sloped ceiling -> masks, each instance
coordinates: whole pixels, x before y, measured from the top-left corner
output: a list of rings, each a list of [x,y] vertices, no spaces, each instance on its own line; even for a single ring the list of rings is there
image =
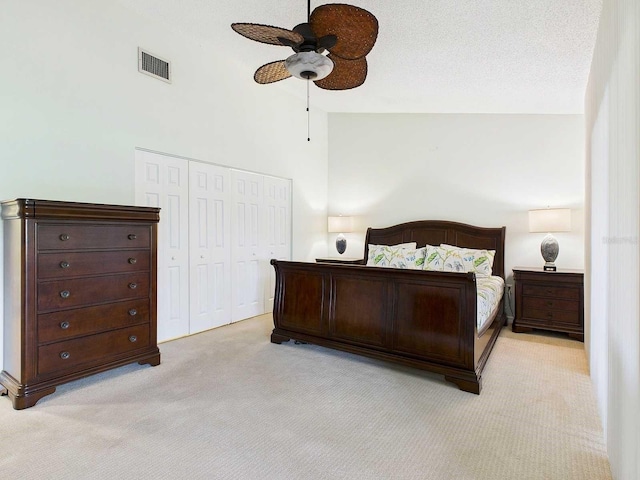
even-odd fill
[[[367,9],[379,19],[380,31],[377,43],[368,57],[369,73],[364,85],[354,90],[334,92],[324,91],[312,85],[310,94],[312,105],[328,112],[533,113],[583,113],[585,91],[597,30],[602,0],[348,0],[351,4]],[[117,0],[125,7],[227,53],[246,70],[247,82],[244,88],[261,89],[268,96],[269,89],[282,88],[297,96],[306,97],[306,82],[292,78],[270,85],[257,85],[252,80],[254,70],[265,63],[285,58],[293,53],[289,48],[261,44],[244,38],[230,30],[231,22],[252,22],[291,28],[306,20],[307,4],[305,0]],[[311,9],[328,2],[311,1]]]

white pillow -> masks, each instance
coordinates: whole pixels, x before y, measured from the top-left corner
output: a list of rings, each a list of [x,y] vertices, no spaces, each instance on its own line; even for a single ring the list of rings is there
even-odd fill
[[[492,275],[492,268],[495,256],[495,250],[475,249],[454,246],[445,244],[441,244],[440,246],[448,251],[456,251],[461,258],[463,263],[465,272],[473,272],[478,276],[482,276],[484,277]]]
[[[417,249],[404,248],[393,246],[375,245],[371,245],[369,251],[367,262],[367,266],[384,267],[406,269],[415,269],[419,270],[423,269],[424,260],[426,251],[425,247]]]

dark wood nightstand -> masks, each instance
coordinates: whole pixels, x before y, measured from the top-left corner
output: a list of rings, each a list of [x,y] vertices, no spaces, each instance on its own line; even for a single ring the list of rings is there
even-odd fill
[[[364,264],[362,259],[351,258],[339,257],[330,257],[326,258],[316,258],[316,262],[321,263],[325,263],[346,264]]]
[[[512,270],[515,287],[515,317],[511,328],[516,333],[529,332],[533,329],[541,329],[567,333],[574,338],[584,342],[584,275],[582,270],[560,269],[556,271],[544,271],[540,268],[517,267]]]

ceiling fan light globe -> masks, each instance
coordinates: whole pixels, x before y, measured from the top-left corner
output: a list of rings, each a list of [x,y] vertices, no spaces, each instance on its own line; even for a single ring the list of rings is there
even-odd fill
[[[295,77],[306,80],[320,80],[325,78],[332,72],[334,65],[332,61],[324,55],[318,53],[313,51],[308,52],[300,52],[290,56],[285,61],[285,68]]]

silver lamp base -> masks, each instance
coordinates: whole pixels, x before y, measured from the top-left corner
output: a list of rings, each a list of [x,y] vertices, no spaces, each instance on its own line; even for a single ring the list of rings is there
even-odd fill
[[[543,268],[544,271],[556,271],[555,261],[558,255],[559,251],[559,245],[557,239],[550,233],[546,235],[541,244],[541,252],[542,256],[546,263]]]

